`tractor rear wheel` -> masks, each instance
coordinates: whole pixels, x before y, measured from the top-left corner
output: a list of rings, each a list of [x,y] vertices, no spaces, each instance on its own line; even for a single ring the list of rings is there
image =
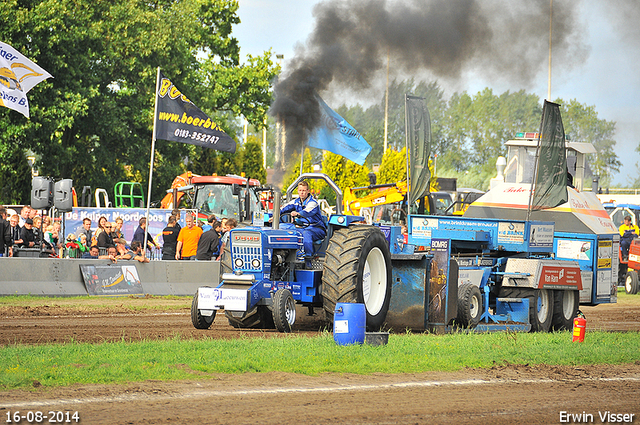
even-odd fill
[[[624,283],[625,285],[625,292],[628,294],[637,294],[639,285],[639,280],[637,271],[633,270],[629,270],[626,275]]]
[[[280,332],[290,333],[295,322],[296,314],[295,302],[291,293],[288,289],[283,288],[276,291],[272,297],[273,303],[272,307],[273,311],[273,321],[277,330]]]
[[[193,326],[197,329],[209,329],[213,322],[216,314],[216,310],[213,310],[213,314],[210,316],[206,316],[202,315],[198,309],[198,293],[197,291],[192,300],[191,309],[191,318]]]
[[[364,303],[366,310],[366,326],[368,331],[378,331],[384,324],[390,303],[392,279],[390,254],[388,244],[383,234],[377,227],[364,225],[357,225],[351,227],[339,229],[334,231],[327,248],[322,279],[322,286],[323,306],[325,310],[325,316],[332,324],[335,307],[337,303]]]
[[[554,292],[554,299],[552,325],[552,330],[569,330],[573,328],[573,320],[577,315],[579,304],[579,290],[558,290]]]
[[[553,316],[553,310],[554,302],[553,291],[544,289],[503,287],[500,292],[500,297],[511,298],[529,298],[529,319],[532,332],[547,332],[550,330]]]
[[[459,325],[463,327],[474,328],[479,322],[484,309],[482,308],[483,302],[482,295],[478,287],[470,283],[466,283],[459,286],[458,290],[457,311],[457,316],[456,320]]]

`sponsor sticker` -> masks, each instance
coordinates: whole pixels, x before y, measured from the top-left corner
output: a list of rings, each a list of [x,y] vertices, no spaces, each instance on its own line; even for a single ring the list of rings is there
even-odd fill
[[[539,285],[540,288],[553,289],[556,287],[575,287],[575,289],[581,290],[582,286],[581,275],[579,267],[551,266],[543,266],[540,276]]]

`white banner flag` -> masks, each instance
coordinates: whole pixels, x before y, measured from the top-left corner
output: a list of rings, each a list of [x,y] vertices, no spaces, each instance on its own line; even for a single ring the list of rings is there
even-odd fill
[[[30,89],[45,79],[52,77],[50,74],[30,60],[8,44],[0,42],[0,105],[18,111],[28,118],[29,116],[29,107],[26,95]]]

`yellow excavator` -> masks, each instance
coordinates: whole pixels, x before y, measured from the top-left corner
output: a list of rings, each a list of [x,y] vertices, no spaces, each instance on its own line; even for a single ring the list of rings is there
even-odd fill
[[[364,216],[368,223],[397,224],[406,223],[407,210],[406,199],[408,188],[407,181],[397,183],[383,184],[372,184],[368,186],[351,188],[346,188],[343,194],[344,214]],[[426,196],[415,206],[416,212],[427,214],[444,214],[444,210],[453,202],[451,195],[445,192],[432,192]],[[362,197],[357,197],[355,193],[366,190],[375,191]]]
[[[372,184],[367,186],[344,189],[343,200],[344,206],[343,210],[345,214],[364,216],[369,223],[399,224],[406,219],[406,198],[408,187],[406,180],[398,183],[382,184]],[[454,195],[445,191],[435,191],[428,194],[415,210],[423,208],[424,214],[437,215],[462,215],[469,205],[485,192],[473,189],[458,189]],[[362,197],[357,197],[356,193],[366,190],[375,191]]]

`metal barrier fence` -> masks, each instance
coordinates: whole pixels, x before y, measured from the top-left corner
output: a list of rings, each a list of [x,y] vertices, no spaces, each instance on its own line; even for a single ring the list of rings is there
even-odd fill
[[[36,257],[24,258],[0,258],[0,296],[17,295],[76,296],[88,294],[82,276],[80,265],[99,265],[116,267],[122,263],[115,265],[108,260],[82,259],[38,258]],[[125,263],[135,267],[140,279],[145,294],[156,295],[185,295],[192,296],[199,286],[215,286],[219,283],[220,261],[152,261],[148,263],[140,263],[135,261]]]

